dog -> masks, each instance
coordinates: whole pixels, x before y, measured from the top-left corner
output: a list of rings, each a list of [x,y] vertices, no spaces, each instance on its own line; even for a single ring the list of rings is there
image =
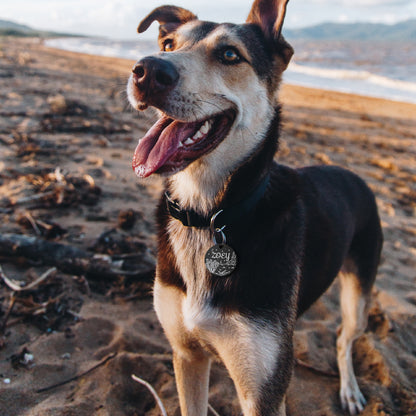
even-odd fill
[[[338,274],[341,284],[342,329],[337,340],[337,355],[340,377],[340,401],[342,408],[353,415],[362,411],[366,403],[354,374],[352,360],[352,344],[365,330],[372,286],[377,272],[382,244],[382,233],[374,195],[361,179],[349,171],[333,166],[316,166],[294,169],[275,163],[281,119],[277,94],[282,74],[294,53],[281,33],[288,0],[255,0],[245,24],[221,24],[199,20],[192,12],[175,6],[161,6],[152,11],[137,27],[141,34],[156,20],[159,24],[159,53],[144,57],[135,64],[127,85],[128,98],[134,109],[143,110],[150,106],[158,110],[160,117],[139,142],[133,157],[133,169],[141,179],[156,173],[165,177],[166,187],[157,209],[158,237],[158,254],[154,290],[154,307],[173,350],[173,362],[182,416],[207,416],[209,372],[212,359],[220,358],[234,382],[244,416],[285,415],[285,395],[293,369],[293,336],[295,321],[330,285]]]

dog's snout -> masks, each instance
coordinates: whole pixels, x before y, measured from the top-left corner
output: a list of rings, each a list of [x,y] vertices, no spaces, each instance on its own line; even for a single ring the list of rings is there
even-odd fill
[[[142,99],[146,100],[150,94],[154,99],[156,94],[163,95],[175,87],[179,78],[179,74],[175,67],[171,62],[155,57],[146,57],[139,61],[133,68],[133,79],[135,84],[139,91],[143,95]]]

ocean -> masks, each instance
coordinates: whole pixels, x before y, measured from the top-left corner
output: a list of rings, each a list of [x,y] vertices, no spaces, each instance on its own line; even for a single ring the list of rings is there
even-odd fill
[[[313,41],[289,40],[295,50],[295,54],[283,78],[286,83],[357,94],[382,98],[398,101],[416,103],[416,57],[415,50],[416,42],[350,41]],[[48,46],[78,52],[138,60],[142,57],[157,51],[156,40],[113,40],[102,38],[57,38],[44,41]]]

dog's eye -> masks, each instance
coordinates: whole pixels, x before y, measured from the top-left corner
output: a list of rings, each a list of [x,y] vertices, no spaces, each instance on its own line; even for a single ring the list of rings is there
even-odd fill
[[[174,47],[173,41],[171,40],[165,40],[163,44],[163,51],[168,52],[173,51]]]
[[[224,63],[229,64],[233,64],[237,63],[241,61],[241,57],[237,51],[233,48],[229,47],[230,48],[223,49],[220,55],[220,58]]]

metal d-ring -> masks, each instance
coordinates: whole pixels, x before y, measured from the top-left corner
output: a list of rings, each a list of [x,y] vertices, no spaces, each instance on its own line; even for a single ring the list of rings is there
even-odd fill
[[[223,211],[224,210],[220,210],[211,217],[210,226],[211,231],[213,235],[213,240],[216,245],[221,245],[226,244],[226,237],[223,231],[227,225],[223,225],[220,229],[219,227],[215,227],[215,221],[218,215],[222,213]],[[220,235],[221,237],[221,242],[217,241],[216,235]]]

